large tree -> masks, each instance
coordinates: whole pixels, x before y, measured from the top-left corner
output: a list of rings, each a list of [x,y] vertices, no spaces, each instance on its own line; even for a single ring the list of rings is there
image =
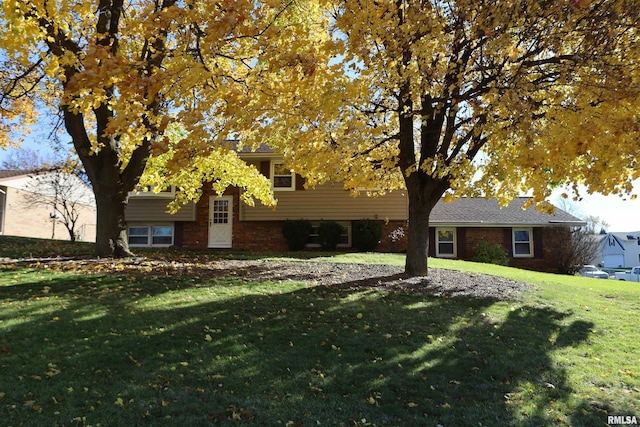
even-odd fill
[[[249,202],[255,197],[267,204],[274,203],[267,180],[254,168],[241,161],[226,141],[231,137],[243,136],[245,125],[253,122],[250,113],[260,108],[246,108],[258,83],[264,76],[260,57],[268,54],[267,46],[294,46],[301,42],[271,43],[274,39],[296,33],[301,20],[309,11],[301,11],[298,4],[275,1],[254,2],[243,0],[99,0],[95,1],[63,0],[2,0],[0,24],[0,148],[18,139],[20,128],[26,129],[35,123],[37,114],[47,109],[61,116],[94,190],[97,204],[97,255],[129,255],[124,217],[128,195],[136,186],[151,154],[163,159],[151,174],[160,186],[177,181],[179,201],[198,199],[201,180],[212,182],[219,192],[228,184],[246,188],[244,199]]]
[[[406,274],[426,275],[429,213],[443,195],[497,197],[503,202],[532,189],[533,202],[544,203],[553,187],[566,183],[583,184],[589,192],[618,193],[630,191],[632,180],[640,176],[638,136],[640,132],[640,4],[635,0],[514,1],[510,0],[341,0],[325,4],[333,19],[330,31],[334,37],[321,48],[332,61],[315,63],[318,53],[300,50],[297,60],[301,67],[313,62],[314,73],[300,72],[297,79],[275,82],[281,114],[269,126],[281,126],[282,139],[274,141],[300,173],[310,176],[310,184],[330,179],[342,180],[347,188],[377,193],[405,187],[409,198],[409,226]],[[274,63],[292,61],[291,57],[273,56]]]

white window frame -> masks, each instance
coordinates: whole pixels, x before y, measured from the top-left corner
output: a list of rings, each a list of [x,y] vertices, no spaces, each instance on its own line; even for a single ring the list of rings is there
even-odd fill
[[[175,199],[175,186],[171,186],[170,191],[164,191],[154,192],[154,186],[146,186],[144,187],[139,187],[134,191],[129,193],[129,197],[136,198],[148,198],[171,199]]]
[[[350,221],[335,221],[343,227],[346,231],[347,243],[338,243],[336,248],[348,248],[352,246],[352,242],[351,223]],[[318,238],[317,230],[320,224],[320,221],[314,222],[313,220],[312,224],[313,230],[309,236],[310,238],[314,236]],[[308,248],[319,248],[322,246],[318,243],[309,243],[305,245]]]
[[[533,228],[512,228],[512,249],[514,258],[530,258],[534,257]],[[521,231],[526,231],[529,237],[528,241],[516,241],[516,233]],[[528,244],[528,253],[524,254],[525,253],[517,253],[516,249],[516,245],[522,245],[524,244]]]
[[[130,247],[169,247],[174,245],[175,239],[175,228],[174,224],[166,223],[154,223],[152,224],[143,223],[139,224],[132,224],[128,225],[127,230],[127,238]],[[153,241],[154,237],[161,237],[165,235],[161,235],[157,236],[153,234],[155,228],[171,228],[171,242],[169,243],[154,244]],[[133,228],[146,229],[147,231],[146,239],[146,243],[130,243],[130,230]],[[141,235],[135,237],[142,237]]]
[[[272,160],[270,163],[270,176],[271,186],[274,191],[295,191],[296,187],[296,177],[294,172],[290,170],[291,185],[286,187],[275,187],[275,181],[276,173],[275,175],[276,165],[283,165],[283,161],[278,161]],[[283,177],[286,175],[277,175]]]
[[[435,237],[436,257],[445,258],[455,258],[457,255],[457,235],[455,227],[444,227],[440,228],[435,228]],[[446,240],[440,241],[440,231],[448,231],[452,232],[453,240],[451,241]],[[452,253],[444,252],[440,252],[440,243],[452,244]]]

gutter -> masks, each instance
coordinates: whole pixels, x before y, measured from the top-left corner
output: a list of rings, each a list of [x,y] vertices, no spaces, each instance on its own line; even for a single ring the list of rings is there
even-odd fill
[[[543,223],[496,223],[479,221],[481,222],[439,222],[429,221],[429,226],[447,227],[484,227],[488,228],[523,227],[539,227],[572,226],[582,226],[586,225],[586,222],[578,221],[567,222],[557,221],[551,221]]]

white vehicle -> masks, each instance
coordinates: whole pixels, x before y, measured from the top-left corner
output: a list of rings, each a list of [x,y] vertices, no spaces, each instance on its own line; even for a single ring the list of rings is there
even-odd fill
[[[595,266],[593,265],[584,265],[579,271],[580,275],[584,277],[598,278],[605,279],[609,279],[609,274],[601,270]]]
[[[631,272],[616,272],[615,275],[615,279],[618,280],[631,281],[636,282],[640,282],[640,266],[637,266],[632,268]]]

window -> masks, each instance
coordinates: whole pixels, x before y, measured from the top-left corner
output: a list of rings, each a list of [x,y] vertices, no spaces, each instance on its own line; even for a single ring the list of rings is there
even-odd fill
[[[165,247],[173,245],[174,231],[173,225],[137,225],[128,227],[128,241],[130,246],[150,246]]]
[[[129,227],[128,234],[128,239],[129,245],[134,246],[149,246],[149,227]]]
[[[514,257],[533,257],[533,250],[532,229],[513,229],[513,251]]]
[[[271,176],[272,186],[274,190],[295,190],[295,174],[290,170],[285,167],[283,163],[275,162],[271,162]]]
[[[152,246],[171,246],[173,243],[173,226],[152,226]]]
[[[436,228],[436,257],[456,257],[456,232],[455,228]]]
[[[155,187],[149,186],[145,186],[143,187],[139,187],[134,191],[129,193],[129,197],[149,197],[162,198],[173,199],[175,196],[175,186],[167,186],[159,191],[155,191]]]

